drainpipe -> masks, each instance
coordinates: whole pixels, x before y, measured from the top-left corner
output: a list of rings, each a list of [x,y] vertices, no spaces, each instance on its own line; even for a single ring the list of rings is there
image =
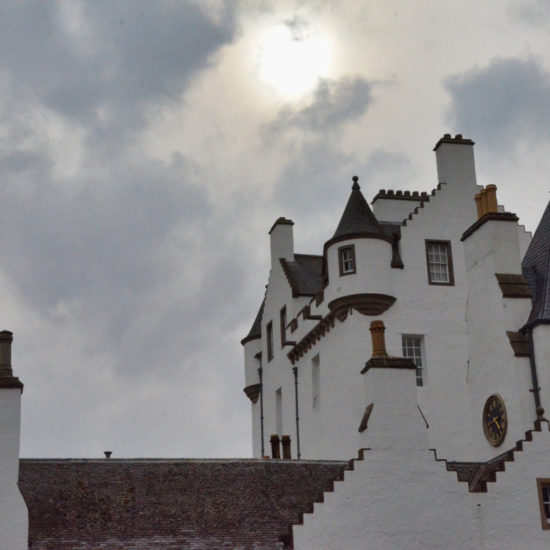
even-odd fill
[[[258,368],[258,372],[260,384],[260,412],[261,434],[261,453],[262,459],[265,455],[264,434],[264,423],[263,400],[263,370],[261,366]],[[261,364],[261,358],[260,360],[260,366]]]
[[[532,391],[534,396],[537,418],[535,422],[537,429],[540,429],[540,421],[544,419],[544,409],[541,405],[540,394],[540,390],[538,382],[538,378],[534,350],[532,331],[533,327],[529,327],[527,330],[527,334],[529,350],[530,363],[532,383],[533,386]]]
[[[295,383],[295,396],[296,418],[296,431],[297,453],[297,459],[301,459],[300,448],[299,423],[299,415],[298,392],[298,370],[295,365],[292,369],[294,375]]]

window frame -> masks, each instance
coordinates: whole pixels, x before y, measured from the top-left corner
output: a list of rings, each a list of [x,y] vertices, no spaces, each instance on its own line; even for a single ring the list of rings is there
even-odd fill
[[[340,276],[355,274],[357,266],[356,263],[355,247],[352,243],[351,245],[346,245],[338,248],[339,272]],[[344,262],[351,261],[353,266],[353,270],[344,270]],[[343,255],[346,251],[351,251],[351,258],[344,260]]]
[[[541,526],[543,530],[550,530],[550,478],[536,478],[537,484],[538,496],[540,511],[541,522]],[[549,514],[547,515],[544,508],[544,504],[545,502],[543,494],[543,489],[548,489],[548,498],[549,510]]]
[[[402,334],[401,337],[402,352],[403,356],[412,360],[416,366],[416,370],[415,374],[416,378],[416,387],[424,387],[427,385],[426,366],[426,357],[424,339],[424,335],[418,334]],[[406,355],[405,352],[406,347],[405,344],[405,339],[410,339],[419,339],[419,345],[421,365],[419,366],[416,364],[414,356]],[[412,348],[417,347],[413,344]]]
[[[455,286],[454,275],[451,241],[447,240],[443,240],[425,239],[426,265],[429,285],[440,286]],[[448,281],[446,282],[432,280],[430,269],[429,249],[430,245],[440,245],[445,247],[446,253],[447,263]]]
[[[280,313],[280,339],[281,349],[285,346],[286,340],[286,326],[287,322],[286,317],[286,305],[285,305],[281,308]]]
[[[312,396],[312,409],[318,409],[320,404],[321,391],[320,380],[320,355],[316,354],[311,360],[311,364]]]
[[[273,343],[273,325],[272,321],[269,321],[266,326],[266,330],[267,352],[267,359],[269,363],[273,358],[274,356]]]

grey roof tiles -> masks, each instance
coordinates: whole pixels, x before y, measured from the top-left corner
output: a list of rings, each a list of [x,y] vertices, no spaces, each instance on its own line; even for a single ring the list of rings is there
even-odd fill
[[[535,324],[541,322],[550,322],[550,202],[545,210],[522,262],[522,270],[530,289],[533,303],[532,309],[527,324]]]

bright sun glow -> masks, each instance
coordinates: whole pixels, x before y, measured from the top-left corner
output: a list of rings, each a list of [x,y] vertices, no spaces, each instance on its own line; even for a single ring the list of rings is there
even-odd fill
[[[271,29],[263,36],[260,48],[259,67],[259,75],[262,80],[272,86],[279,92],[288,97],[298,97],[309,91],[315,87],[319,78],[327,75],[330,67],[330,47],[329,40],[318,35],[293,36],[291,30],[287,26],[281,25]]]

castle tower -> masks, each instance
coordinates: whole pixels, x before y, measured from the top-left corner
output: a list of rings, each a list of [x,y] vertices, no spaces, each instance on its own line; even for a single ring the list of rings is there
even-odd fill
[[[357,177],[353,177],[352,191],[337,228],[332,238],[324,244],[325,275],[326,281],[325,297],[332,312],[351,306],[368,315],[378,315],[393,305],[391,268],[392,256],[392,236],[377,220],[360,190]]]

